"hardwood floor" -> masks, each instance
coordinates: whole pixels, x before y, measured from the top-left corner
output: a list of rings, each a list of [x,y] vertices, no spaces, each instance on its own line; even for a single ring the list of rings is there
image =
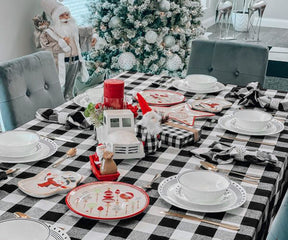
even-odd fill
[[[260,42],[254,42],[255,44],[259,44],[267,46],[280,47],[288,48],[288,29],[277,28],[261,27],[260,34]],[[237,39],[232,41],[247,41],[246,38],[250,39],[247,32],[237,32],[233,30],[233,26],[230,26],[229,36],[234,36],[235,33],[235,37]],[[215,24],[207,29],[207,32],[211,32],[213,34],[209,35],[209,39],[213,40],[215,39],[219,39],[219,24]]]

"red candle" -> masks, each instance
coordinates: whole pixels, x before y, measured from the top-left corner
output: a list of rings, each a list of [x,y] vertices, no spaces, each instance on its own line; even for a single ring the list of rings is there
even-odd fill
[[[115,109],[123,109],[124,105],[124,81],[116,79],[108,79],[104,81],[104,105],[108,107],[111,107]]]

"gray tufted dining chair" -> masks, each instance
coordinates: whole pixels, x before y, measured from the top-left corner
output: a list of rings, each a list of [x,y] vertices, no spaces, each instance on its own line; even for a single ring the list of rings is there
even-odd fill
[[[187,71],[187,75],[192,74],[204,74],[213,76],[217,78],[219,82],[226,84],[235,84],[240,86],[244,86],[251,82],[259,82],[261,86],[263,86],[268,62],[268,48],[260,45],[236,42],[216,40],[217,41],[197,39],[192,42],[191,54]]]
[[[43,51],[0,63],[0,120],[1,130],[4,131],[11,130],[35,118],[36,109],[47,107],[48,108],[54,108],[64,103],[64,98],[61,89],[56,68],[52,54],[47,51]]]

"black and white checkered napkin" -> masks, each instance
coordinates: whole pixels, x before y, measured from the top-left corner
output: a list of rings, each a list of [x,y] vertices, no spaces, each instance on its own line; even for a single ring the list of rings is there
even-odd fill
[[[87,121],[82,112],[78,111],[75,111],[71,113],[63,112],[59,112],[52,109],[46,108],[41,108],[37,110],[36,115],[35,115],[38,120],[53,123],[61,124],[65,125],[66,130],[67,129],[76,128],[83,129],[90,128],[91,124]]]
[[[283,111],[288,111],[288,99],[273,98],[268,96],[263,95],[260,91],[258,82],[252,82],[248,84],[247,85],[247,86],[243,88],[236,87],[233,91],[233,95],[234,95],[240,99],[239,104],[239,105],[250,106],[272,109]]]
[[[276,166],[278,162],[278,158],[274,155],[270,153],[258,150],[256,151],[247,150],[244,146],[232,146],[228,144],[217,142],[213,142],[206,151],[202,151],[198,153],[198,150],[192,150],[193,153],[208,161],[213,162],[220,164],[228,164],[234,161],[248,162],[261,165],[271,164]]]

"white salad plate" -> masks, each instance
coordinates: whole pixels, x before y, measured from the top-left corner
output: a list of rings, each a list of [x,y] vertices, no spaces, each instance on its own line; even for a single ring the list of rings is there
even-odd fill
[[[37,220],[31,219],[25,219],[17,218],[15,219],[10,219],[4,220],[0,222],[0,240],[48,240],[52,240],[50,237],[50,232],[51,232],[48,226],[43,222]]]
[[[59,228],[53,225],[51,225],[47,223],[46,223],[50,229],[50,233],[49,240],[71,240],[69,236],[68,236],[66,232],[65,232]]]
[[[190,201],[183,195],[181,187],[177,181],[177,175],[175,175],[165,179],[159,184],[158,190],[160,197],[167,202],[172,205],[186,210],[199,212],[210,213],[222,212],[231,210],[239,207],[246,202],[246,191],[238,184],[232,181],[229,187],[223,197],[216,201],[207,204],[207,202],[203,203],[193,203]]]
[[[39,151],[35,151],[34,154],[27,156],[16,157],[4,156],[0,156],[0,162],[7,163],[25,163],[37,161],[42,160],[51,156],[57,151],[58,147],[58,145],[53,141],[47,138],[41,138],[39,144],[40,144]]]
[[[279,133],[284,130],[284,124],[279,121],[275,119],[273,119],[269,122],[265,128],[256,132],[257,131],[254,131],[243,129],[237,126],[235,117],[232,115],[227,115],[220,118],[219,117],[218,123],[220,126],[221,127],[232,132],[239,133],[244,135],[259,136],[271,135]]]
[[[76,105],[86,108],[90,102],[94,104],[101,102],[102,102],[102,100],[104,92],[104,88],[102,87],[97,87],[86,90],[84,93],[83,93],[76,96],[73,100]]]
[[[188,85],[187,80],[176,80],[174,81],[173,81],[172,85],[176,88],[183,91],[197,93],[205,94],[208,93],[212,93],[221,91],[225,89],[225,85],[219,82],[216,82],[215,86],[211,87],[213,88],[200,90],[198,89],[194,89],[190,86]]]

